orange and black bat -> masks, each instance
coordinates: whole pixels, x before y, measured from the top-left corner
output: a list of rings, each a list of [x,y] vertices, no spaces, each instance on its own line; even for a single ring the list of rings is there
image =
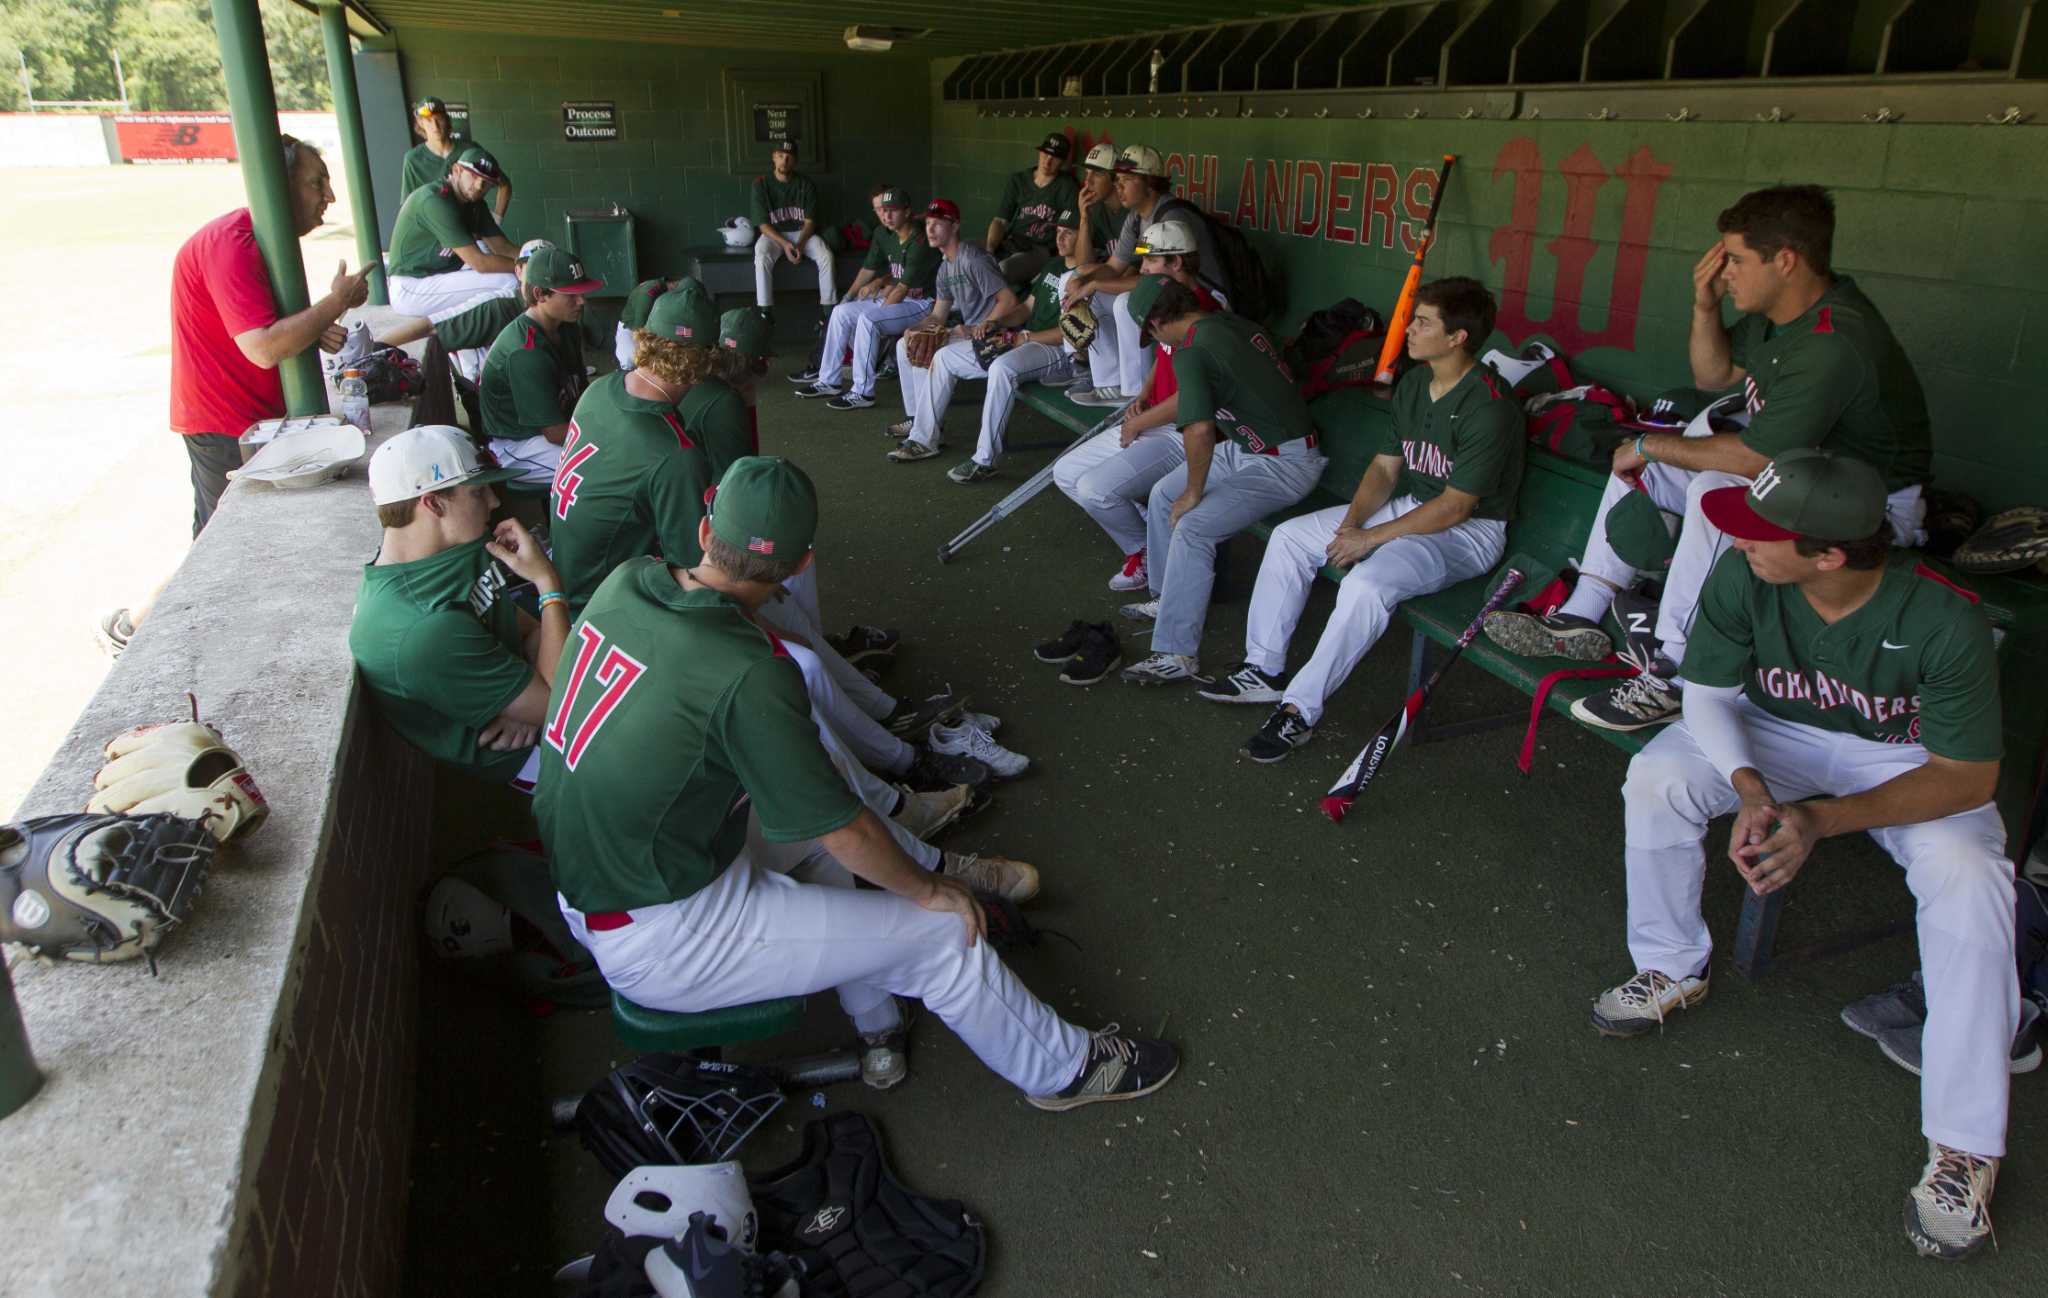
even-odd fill
[[[1390,320],[1378,363],[1375,382],[1385,384],[1393,382],[1395,366],[1406,344],[1405,333],[1413,315],[1416,297],[1426,256],[1433,242],[1439,208],[1456,155],[1444,155],[1423,231]]]

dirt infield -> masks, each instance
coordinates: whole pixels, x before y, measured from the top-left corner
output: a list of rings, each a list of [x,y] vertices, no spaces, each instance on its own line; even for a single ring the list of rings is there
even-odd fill
[[[9,300],[32,305],[35,326],[0,354],[0,392],[6,393],[0,439],[8,460],[9,509],[0,520],[0,609],[13,633],[0,648],[0,678],[31,684],[17,693],[15,741],[0,750],[0,811],[13,812],[109,665],[93,644],[92,626],[100,612],[138,600],[174,569],[189,543],[190,491],[183,448],[167,429],[170,262],[180,244],[205,220],[245,203],[239,169],[224,167],[9,169],[0,185],[0,223],[20,250],[8,278]],[[302,242],[315,288],[331,277],[336,260],[355,257],[345,193],[340,195],[328,223]],[[262,555],[252,555],[249,579],[263,580]]]

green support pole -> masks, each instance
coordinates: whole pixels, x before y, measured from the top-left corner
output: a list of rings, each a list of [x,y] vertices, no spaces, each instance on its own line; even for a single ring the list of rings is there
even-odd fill
[[[278,125],[276,103],[257,0],[211,0],[230,103],[235,138],[256,238],[263,256],[281,318],[303,312],[309,304],[305,273],[293,217]],[[328,412],[325,386],[316,355],[311,350],[283,361],[279,367],[288,413],[296,416]]]
[[[5,961],[0,961],[0,1118],[4,1118],[18,1109],[37,1093],[43,1080],[30,1048]]]
[[[357,252],[360,264],[372,268],[368,282],[369,304],[381,306],[389,304],[381,255],[379,231],[357,85],[352,62],[346,12],[338,0],[320,0],[323,33],[342,152],[346,170],[351,213],[356,229]]]

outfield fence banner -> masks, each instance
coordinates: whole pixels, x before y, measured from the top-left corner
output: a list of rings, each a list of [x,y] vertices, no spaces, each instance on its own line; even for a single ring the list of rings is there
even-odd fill
[[[122,162],[157,165],[203,162],[229,162],[237,159],[231,116],[225,113],[167,113],[115,114],[112,118],[117,153]]]

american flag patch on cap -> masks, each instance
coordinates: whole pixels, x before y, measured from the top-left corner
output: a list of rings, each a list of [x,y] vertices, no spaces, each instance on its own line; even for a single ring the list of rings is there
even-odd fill
[[[768,555],[773,555],[775,548],[775,543],[771,540],[759,537],[753,537],[748,544],[747,549],[752,552]]]

